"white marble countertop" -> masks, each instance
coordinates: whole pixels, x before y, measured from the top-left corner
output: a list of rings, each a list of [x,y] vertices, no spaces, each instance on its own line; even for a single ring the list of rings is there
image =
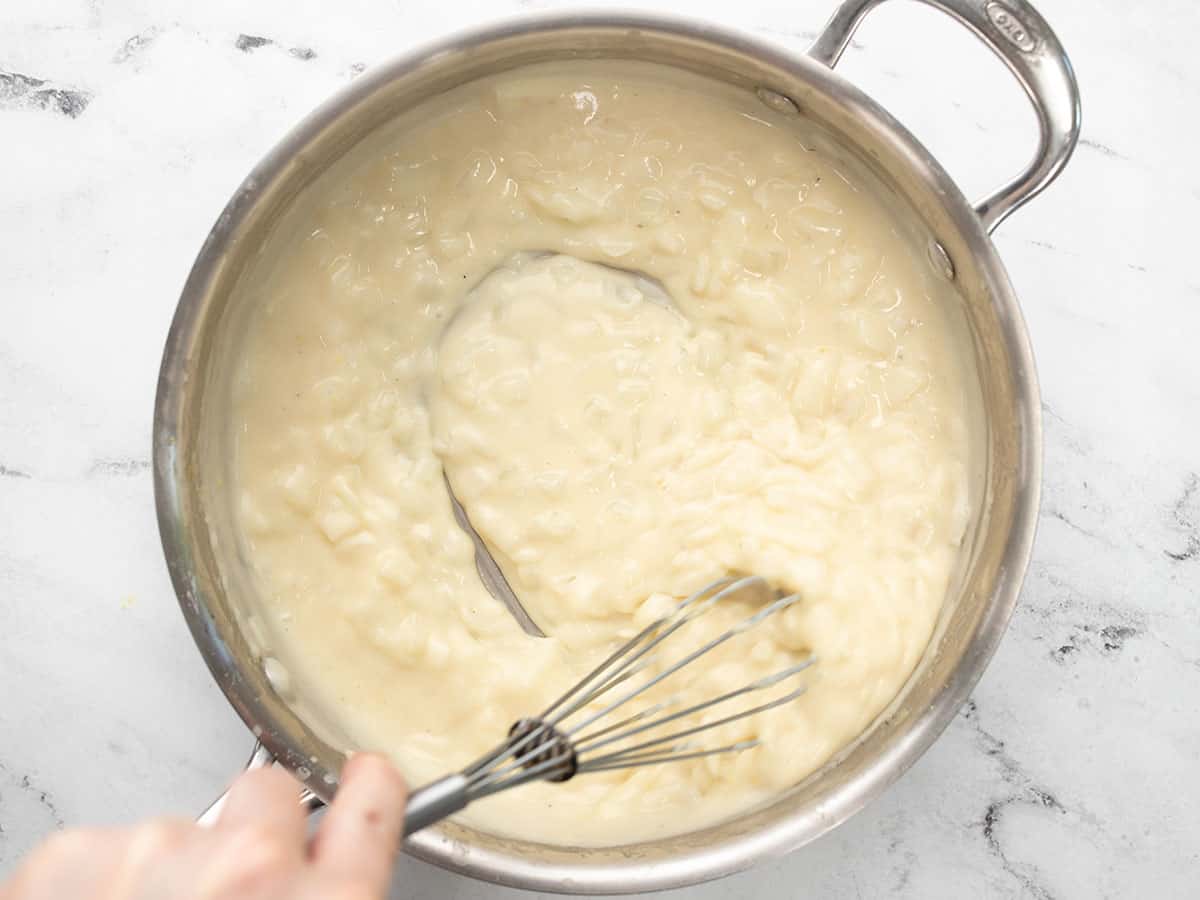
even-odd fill
[[[265,150],[308,109],[371,63],[423,40],[526,6],[510,0],[445,0],[419,6],[389,0],[194,2],[187,0],[42,0],[6,3],[0,13],[0,675],[0,876],[51,828],[201,809],[241,763],[252,741],[205,671],[181,619],[160,554],[149,469],[151,408],[161,347],[180,288],[203,237],[234,187]],[[1084,97],[1084,139],[1060,182],[1001,227],[996,240],[1024,307],[1038,357],[1045,402],[1046,468],[1041,528],[1020,608],[974,698],[932,750],[883,798],[825,839],[783,860],[690,892],[691,897],[1007,897],[1194,896],[1200,860],[1200,310],[1196,241],[1200,186],[1197,170],[1200,6],[1094,0],[1042,0],[1041,7],[1074,59]],[[870,18],[841,68],[904,120],[973,195],[1014,171],[1032,151],[1032,116],[1000,65],[966,34],[930,10],[896,3]],[[802,51],[830,11],[830,2],[704,1],[692,10]],[[396,880],[396,898],[517,897],[407,860]]]

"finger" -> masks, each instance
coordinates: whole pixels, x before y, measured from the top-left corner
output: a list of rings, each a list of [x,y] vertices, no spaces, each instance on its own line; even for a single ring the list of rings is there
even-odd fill
[[[251,828],[258,832],[271,832],[295,850],[297,857],[302,856],[306,840],[305,814],[299,803],[300,788],[297,782],[283,770],[274,766],[247,771],[236,780],[230,790],[216,824],[217,829],[224,831]]]
[[[24,900],[53,900],[64,897],[86,896],[96,884],[108,880],[119,859],[124,837],[117,831],[72,829],[56,833],[33,851],[17,870],[13,878],[0,892],[0,897]]]
[[[88,892],[80,896],[138,900],[142,898],[183,897],[170,873],[178,869],[177,860],[191,845],[207,836],[208,831],[185,819],[162,818],[117,831],[122,842],[114,853],[116,863],[107,880],[92,884]]]
[[[381,896],[388,885],[402,830],[407,788],[401,776],[387,760],[377,754],[357,754],[343,768],[341,784],[319,830],[312,852],[315,864],[323,876],[334,880],[345,879]]]
[[[248,771],[239,777],[230,788],[213,828],[206,830],[212,840],[182,866],[194,890],[186,896],[213,900],[253,900],[292,897],[291,888],[306,867],[307,818],[299,802],[301,786],[281,768],[265,767]]]

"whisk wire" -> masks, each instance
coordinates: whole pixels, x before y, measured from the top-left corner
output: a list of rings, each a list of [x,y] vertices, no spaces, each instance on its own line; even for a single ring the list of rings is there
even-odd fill
[[[721,718],[639,743],[590,760],[589,762],[597,763],[614,761],[632,753],[713,729],[777,707],[796,699],[807,690],[802,686],[785,695],[775,699]],[[580,768],[589,764],[584,762]]]
[[[771,615],[797,602],[800,598],[800,594],[792,594],[776,601],[731,629],[715,637],[670,666],[646,683],[627,693],[615,701],[586,717],[582,722],[573,726],[566,732],[568,736],[573,736],[586,727],[629,701],[651,689],[700,657],[705,655],[735,636],[758,624]],[[739,587],[736,583],[720,593],[724,594]]]
[[[463,772],[469,776],[500,763],[507,757],[529,747],[533,748],[533,756],[519,757],[503,769],[505,773],[523,764],[541,752],[539,739],[547,736],[552,728],[564,719],[641,670],[635,667],[645,656],[695,616],[681,615],[691,608],[703,604],[704,609],[728,595],[762,579],[754,575],[741,579],[725,578],[712,583],[688,597],[666,615],[652,622],[616,650],[575,685],[546,708],[538,718],[538,726],[518,739],[483,756]],[[649,643],[631,655],[630,651],[648,637],[652,637]],[[661,631],[662,626],[679,616],[678,621]],[[588,687],[602,676],[606,678],[598,686]],[[619,662],[615,674],[607,671]],[[566,703],[567,709],[558,711]]]
[[[676,705],[680,702],[676,696],[665,700],[605,727],[597,730],[586,736],[575,740],[575,746],[580,749],[598,738],[627,726],[646,719],[659,713],[666,709]]]
[[[733,578],[725,578],[712,583],[691,595],[679,604],[667,615],[655,620],[642,629],[639,633],[616,650],[579,682],[543,711],[540,718],[547,720],[562,705],[602,674],[611,666],[622,659],[629,650],[672,618],[691,607],[710,594],[719,593],[726,587],[735,583]],[[625,661],[624,669],[644,653]]]
[[[722,754],[741,752],[761,745],[761,741],[754,739],[714,748],[665,755],[649,754],[626,759],[614,764],[587,764],[580,767],[579,772],[597,772],[621,770],[632,767],[690,760]]]
[[[537,780],[564,781],[581,772],[603,772],[738,753],[760,745],[757,737],[713,747],[696,746],[688,738],[792,702],[806,691],[804,684],[775,698],[708,721],[656,736],[652,733],[732,701],[775,686],[804,671],[816,661],[812,657],[712,698],[687,705],[675,694],[605,725],[600,722],[702,657],[800,600],[800,594],[779,597],[642,682],[632,684],[612,697],[605,696],[653,666],[659,657],[658,648],[675,633],[728,597],[751,588],[768,590],[767,582],[756,576],[721,578],[692,595],[636,633],[538,716],[520,720],[513,725],[506,740],[459,772],[414,791],[409,800],[405,830],[407,835],[465,807],[472,801]],[[564,724],[578,713],[581,721]],[[599,710],[589,708],[603,697]]]
[[[678,605],[668,614],[654,621],[620,649],[603,665],[579,685],[576,690],[614,662],[620,660],[643,640],[649,637],[649,641],[630,655],[596,688],[571,702],[566,710],[551,716],[552,708],[543,713],[541,718],[555,725],[625,680],[622,676],[658,646],[708,608],[731,594],[739,592],[752,583],[763,582],[755,575],[735,581],[727,581],[725,586],[712,593],[713,584],[693,595]],[[627,699],[637,694],[627,695]]]
[[[471,799],[478,799],[523,784],[544,779],[555,772],[561,763],[557,760],[547,760],[540,763],[536,763],[513,774],[509,778],[488,779],[471,788]]]
[[[643,656],[701,612],[728,596],[756,584],[766,585],[760,577],[752,576],[728,582],[713,594],[710,588],[697,593],[643,630],[584,679],[576,689],[583,687],[610,668],[613,662],[663,625],[672,623],[607,675],[607,680],[570,702],[554,716],[543,716],[527,733],[511,743],[496,761],[501,767],[485,775],[480,785],[490,784],[531,765],[545,752],[545,741],[539,739],[553,735],[558,724],[589,702],[626,679]],[[660,683],[701,656],[798,601],[801,595],[793,594],[778,599],[681,659],[647,682],[584,718],[582,722],[563,731],[561,736],[576,754],[584,748],[584,744],[572,739],[582,730]],[[640,726],[622,735],[611,737],[592,747],[608,745],[735,698],[758,688],[753,684],[667,716],[656,722]],[[692,614],[673,619],[694,603],[697,607]],[[756,709],[720,721],[733,721],[760,710]],[[551,708],[558,707],[573,691],[554,703]],[[716,726],[709,724],[685,733]],[[707,599],[697,604],[697,600],[711,594]]]
[[[600,747],[615,743],[705,710],[747,694],[766,689],[793,675],[800,673],[812,665],[812,657],[799,664],[791,666],[772,675],[719,696],[698,703],[650,722],[635,726],[621,733],[599,740],[604,734],[613,730],[612,728],[602,730],[581,738],[575,739],[573,743],[577,751],[589,750],[594,751]]]

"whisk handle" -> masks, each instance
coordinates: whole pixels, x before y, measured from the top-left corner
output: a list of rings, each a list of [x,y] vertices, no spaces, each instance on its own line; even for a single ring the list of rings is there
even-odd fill
[[[468,803],[467,788],[467,779],[460,774],[452,774],[419,788],[409,795],[406,808],[404,828],[404,836],[406,837],[455,813],[466,807]]]

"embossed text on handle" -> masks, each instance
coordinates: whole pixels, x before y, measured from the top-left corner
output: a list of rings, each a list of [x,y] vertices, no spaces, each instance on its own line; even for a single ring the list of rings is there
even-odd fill
[[[985,7],[985,12],[989,20],[1006,39],[1021,51],[1028,53],[1032,52],[1038,47],[1038,39],[1035,31],[1026,26],[1013,10],[999,0],[990,0]]]

